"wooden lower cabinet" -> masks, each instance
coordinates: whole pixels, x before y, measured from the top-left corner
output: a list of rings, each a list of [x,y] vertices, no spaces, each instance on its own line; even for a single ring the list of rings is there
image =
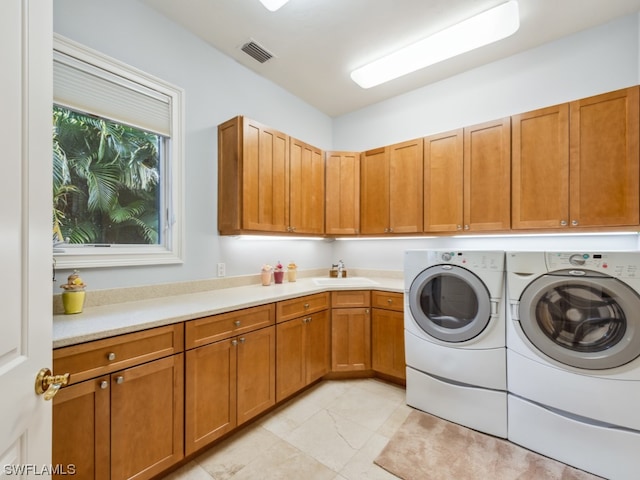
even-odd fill
[[[187,455],[191,454],[237,427],[275,404],[275,327],[271,326],[190,350],[186,354],[186,372],[185,389],[186,393],[185,450]]]
[[[406,380],[406,367],[404,341],[404,328],[403,295],[398,293],[384,292],[372,292],[372,328],[371,332],[372,344],[372,367],[374,371],[403,380]]]
[[[110,473],[110,376],[106,376],[86,381],[60,389],[53,400],[53,433],[52,452],[53,464],[57,465],[74,466],[76,478],[84,479],[109,480]],[[54,478],[62,478],[64,475],[54,475]]]
[[[122,370],[105,376],[75,384],[60,390],[53,401],[53,464],[75,465],[77,478],[114,479],[146,479],[154,477],[183,458],[183,354],[181,353]]]
[[[276,328],[277,332],[276,385],[276,400],[280,401],[295,393],[328,373],[330,368],[330,325],[328,309],[317,313],[279,323]]]
[[[370,308],[366,307],[362,308],[341,308],[332,310],[332,372],[351,372],[371,369],[371,321]]]

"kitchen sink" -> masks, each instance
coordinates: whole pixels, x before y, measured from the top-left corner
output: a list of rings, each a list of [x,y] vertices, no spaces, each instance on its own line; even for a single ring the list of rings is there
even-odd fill
[[[346,277],[342,278],[328,277],[322,277],[320,278],[312,278],[314,283],[319,286],[349,286],[354,287],[376,285],[379,283],[373,280],[363,277]]]

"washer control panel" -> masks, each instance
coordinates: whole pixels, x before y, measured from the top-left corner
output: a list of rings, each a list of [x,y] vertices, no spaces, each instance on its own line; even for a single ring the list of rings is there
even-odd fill
[[[594,252],[547,252],[546,256],[547,270],[550,272],[558,270],[575,268],[601,272],[615,277],[634,278],[640,278],[640,252],[608,252],[604,253]]]
[[[499,271],[504,271],[504,256],[503,252],[461,251],[429,251],[430,256],[429,263],[434,264],[449,264],[461,266],[472,270]]]

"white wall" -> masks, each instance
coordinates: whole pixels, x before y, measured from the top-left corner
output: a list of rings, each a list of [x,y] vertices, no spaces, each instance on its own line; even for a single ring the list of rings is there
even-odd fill
[[[332,148],[332,119],[276,85],[257,75],[141,3],[130,0],[55,0],[54,5],[54,31],[183,88],[186,94],[186,248],[185,264],[151,267],[107,268],[81,271],[90,289],[196,280],[215,277],[217,262],[226,262],[227,275],[258,273],[262,263],[295,260],[302,269],[326,266],[329,261],[331,244],[316,241],[276,242],[246,242],[231,238],[221,238],[217,232],[217,125],[238,114],[242,114],[324,149]],[[64,280],[69,272],[58,272],[58,280]],[[53,289],[55,294],[60,292],[59,282]]]
[[[576,34],[491,64],[486,65],[414,91],[334,119],[334,149],[349,150],[361,151],[470,125],[638,84],[638,14],[633,14],[604,25]]]
[[[544,245],[547,249],[637,249],[636,236],[546,237],[541,241],[523,237],[401,240],[321,241],[253,241],[219,236],[216,229],[217,171],[217,124],[233,116],[242,114],[324,149],[359,151],[464,126],[639,83],[638,41],[638,16],[634,15],[477,69],[410,93],[334,119],[328,117],[279,87],[255,74],[141,3],[129,0],[55,0],[54,5],[54,31],[182,87],[186,92],[186,259],[183,265],[86,270],[82,272],[85,282],[95,289],[214,278],[218,261],[226,263],[228,276],[256,273],[262,263],[295,261],[303,269],[325,267],[341,258],[351,267],[397,270],[402,268],[403,251],[408,248],[501,249],[536,249]],[[63,279],[69,272],[59,272],[58,278]],[[60,293],[56,284],[53,293]]]

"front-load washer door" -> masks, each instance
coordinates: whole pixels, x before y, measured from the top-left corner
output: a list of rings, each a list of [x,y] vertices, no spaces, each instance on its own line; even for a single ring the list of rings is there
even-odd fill
[[[617,279],[597,272],[582,270],[564,270],[541,276],[527,286],[521,296],[519,306],[519,319],[522,330],[530,342],[545,355],[565,365],[579,368],[597,370],[613,368],[626,364],[640,355],[640,296],[631,287]]]
[[[445,264],[430,267],[420,273],[413,281],[408,293],[409,306],[413,318],[419,327],[428,335],[436,339],[446,342],[456,343],[468,341],[479,335],[487,326],[491,319],[491,301],[489,291],[483,282],[473,272],[458,266]]]

